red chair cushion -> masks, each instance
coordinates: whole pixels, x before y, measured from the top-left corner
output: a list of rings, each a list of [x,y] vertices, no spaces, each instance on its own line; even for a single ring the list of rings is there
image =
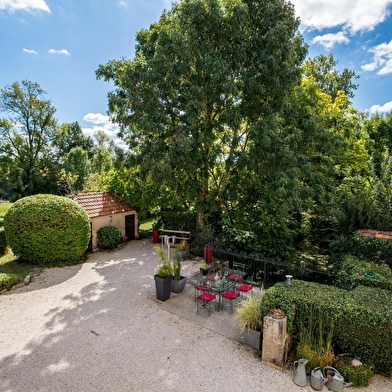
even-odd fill
[[[194,286],[195,289],[199,291],[207,291],[207,287],[205,286],[199,285]]]
[[[222,295],[224,298],[231,299],[237,298],[239,295],[240,294],[234,291],[230,290],[228,291],[223,293]]]
[[[203,292],[202,294],[197,297],[197,299],[199,299],[205,301],[210,301],[216,298],[217,297],[213,294],[208,292]]]
[[[237,286],[237,290],[244,292],[247,292],[253,289],[253,286],[245,284],[241,284],[238,288]]]
[[[229,278],[230,279],[239,282],[237,281],[241,281],[243,278],[242,276],[234,273],[230,275]]]

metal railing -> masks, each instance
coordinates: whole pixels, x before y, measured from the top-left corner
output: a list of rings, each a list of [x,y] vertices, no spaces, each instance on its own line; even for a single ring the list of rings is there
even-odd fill
[[[241,263],[246,265],[246,279],[257,285],[264,287],[266,289],[278,282],[286,281],[286,275],[292,275],[293,279],[297,279],[315,282],[325,284],[332,284],[333,280],[336,278],[334,274],[327,270],[321,270],[311,269],[307,267],[296,264],[290,264],[280,261],[268,259],[259,254],[240,254],[217,248],[214,246],[206,246],[209,251],[213,253],[213,259],[217,262],[226,264],[229,268],[233,268],[233,263]]]

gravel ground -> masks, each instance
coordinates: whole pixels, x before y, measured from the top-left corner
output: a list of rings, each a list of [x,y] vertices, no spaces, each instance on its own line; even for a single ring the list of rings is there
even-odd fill
[[[0,392],[35,391],[65,392],[90,391],[135,391],[144,392],[167,391],[193,391],[218,390],[223,392],[252,390],[274,392],[314,391],[309,385],[301,388],[293,383],[291,370],[280,371],[262,364],[259,356],[242,343],[237,327],[228,311],[214,312],[208,318],[206,314],[196,314],[196,306],[193,300],[193,287],[189,283],[183,293],[173,294],[171,299],[163,303],[156,300],[153,276],[157,262],[152,242],[142,240],[131,242],[115,251],[93,253],[83,265],[45,270],[27,286],[21,285],[0,295]],[[375,375],[369,388],[355,389],[351,387],[350,391],[392,392],[392,380]],[[199,261],[183,261],[183,273],[190,277],[197,268]]]

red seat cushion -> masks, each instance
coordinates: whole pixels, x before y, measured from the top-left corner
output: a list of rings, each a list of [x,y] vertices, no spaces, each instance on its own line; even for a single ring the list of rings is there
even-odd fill
[[[238,288],[237,286],[237,290],[244,292],[247,292],[253,289],[253,286],[245,284],[241,284]]]
[[[236,281],[240,281],[244,278],[243,277],[237,274],[234,273],[230,275],[229,278],[230,279]]]
[[[202,294],[197,297],[197,299],[199,299],[205,301],[210,301],[216,298],[217,297],[213,294],[208,292],[203,292]]]
[[[205,286],[199,285],[194,286],[195,289],[199,291],[207,291],[207,287]]]
[[[234,291],[230,290],[228,291],[223,293],[222,295],[224,298],[231,299],[237,298],[239,295],[240,294]]]

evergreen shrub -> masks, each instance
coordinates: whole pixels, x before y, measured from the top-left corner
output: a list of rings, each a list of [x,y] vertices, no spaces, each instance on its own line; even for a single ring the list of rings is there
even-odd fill
[[[117,227],[113,226],[105,226],[100,228],[97,232],[97,239],[98,247],[102,248],[103,249],[114,249],[118,247],[118,246],[122,241],[122,236],[121,232]]]
[[[391,376],[392,372],[392,321],[391,315],[392,303],[391,291],[378,288],[359,286],[354,291],[349,291],[317,283],[294,280],[290,287],[284,282],[278,283],[264,293],[261,308],[261,318],[267,315],[270,309],[279,308],[284,311],[288,318],[288,332],[298,336],[302,325],[310,313],[316,314],[320,312],[324,317],[322,324],[326,332],[333,326],[332,345],[335,353],[345,353],[360,360],[372,367],[376,373]]]
[[[4,227],[7,242],[15,255],[30,262],[45,265],[57,264],[61,262],[79,259],[87,249],[90,238],[90,223],[88,215],[82,207],[74,201],[66,197],[42,194],[21,198],[8,210],[4,218]]]
[[[0,228],[0,255],[2,255],[6,252],[5,251],[7,245],[7,241],[6,240],[4,228]]]

